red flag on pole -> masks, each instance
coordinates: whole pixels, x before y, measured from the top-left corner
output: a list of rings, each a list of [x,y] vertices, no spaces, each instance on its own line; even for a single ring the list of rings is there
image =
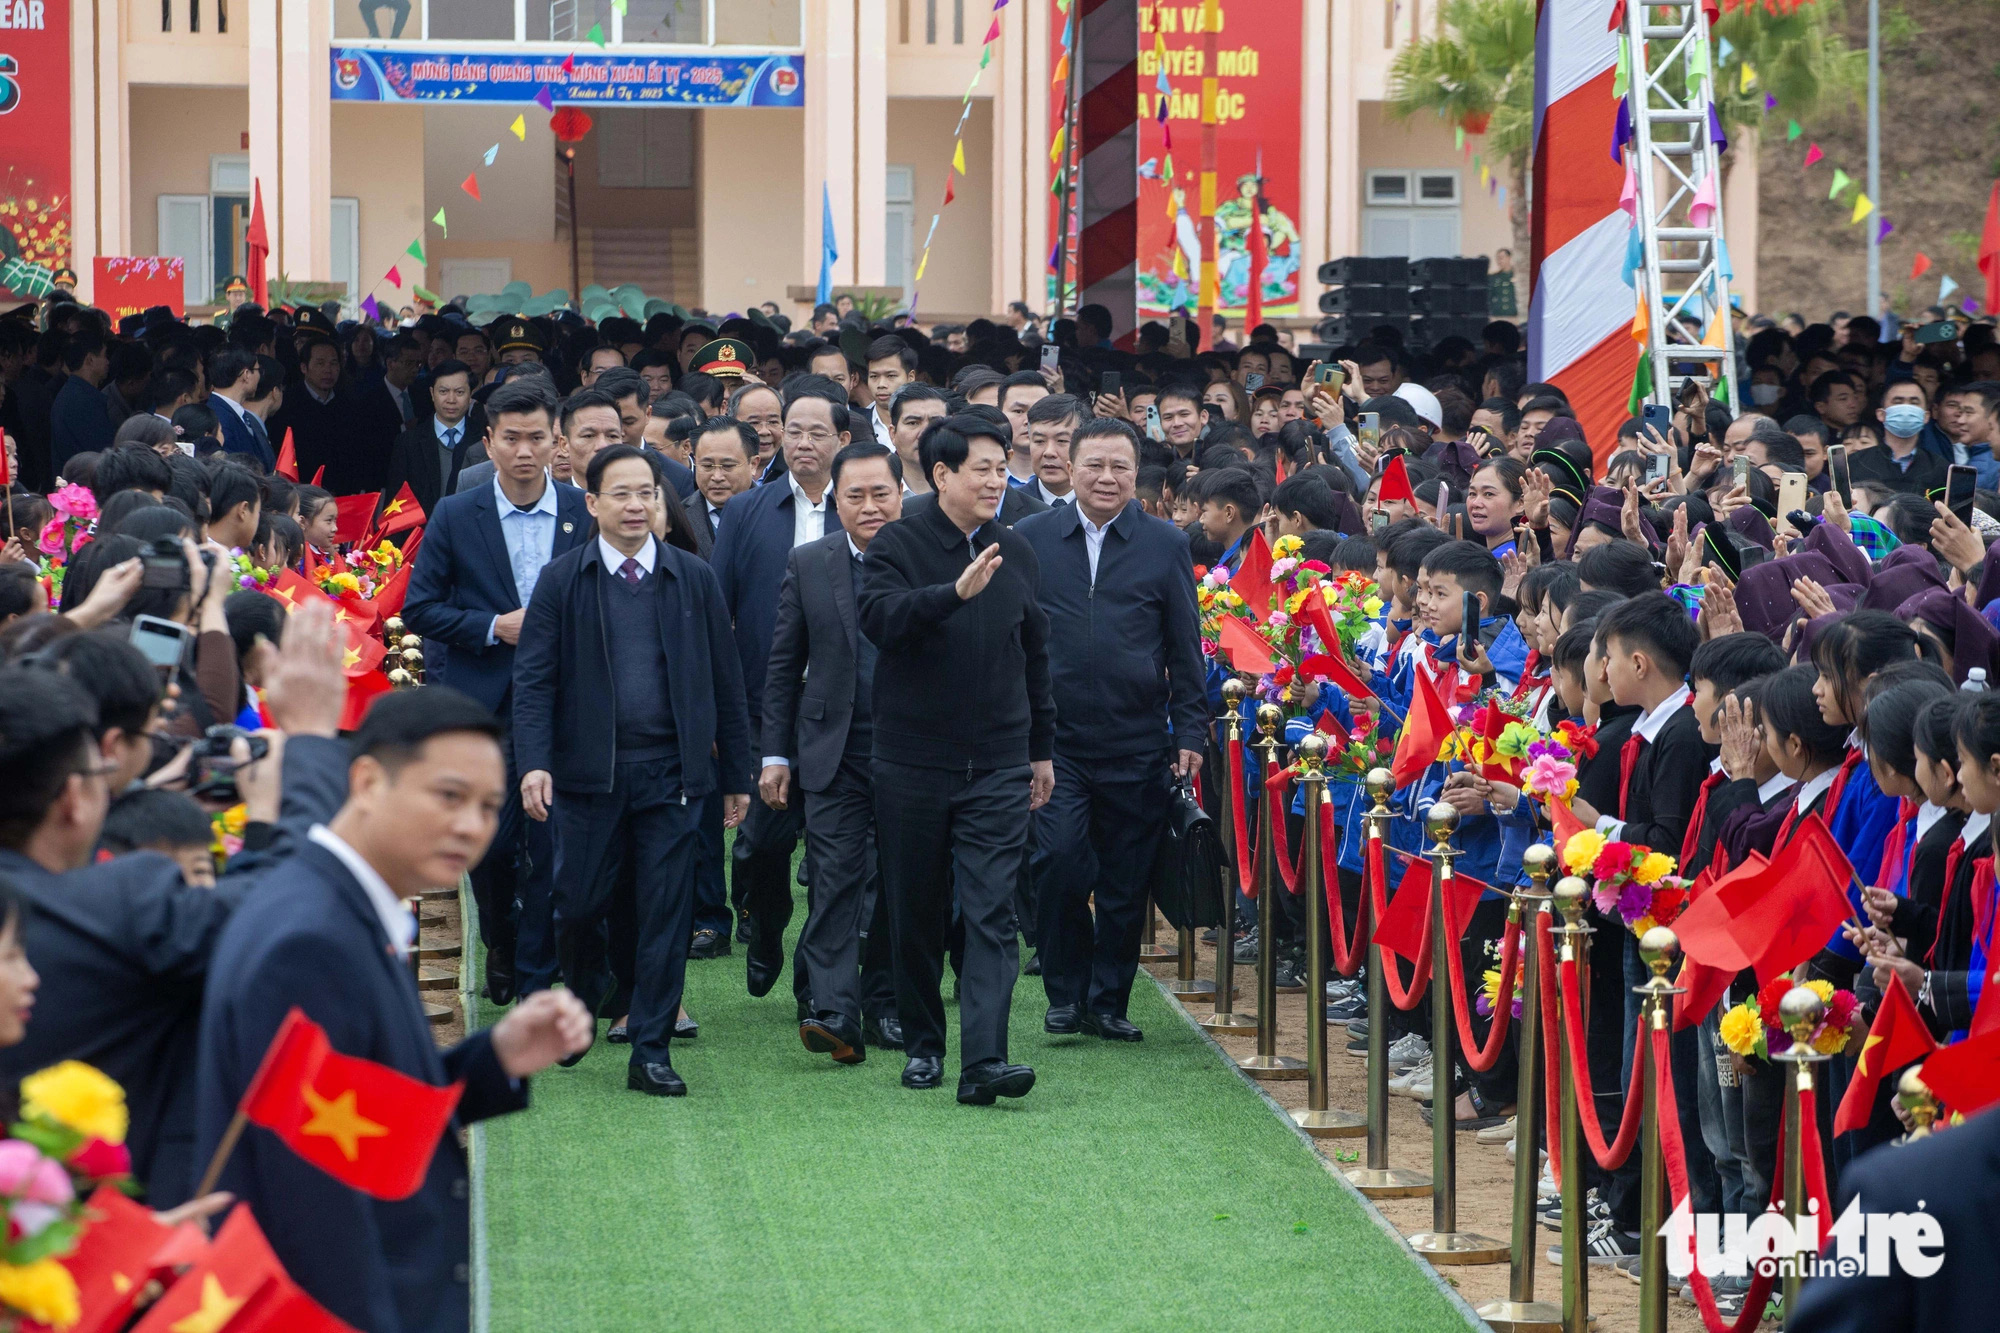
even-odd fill
[[[134,1329],[134,1333],[195,1333],[196,1329],[232,1333],[354,1333],[350,1326],[328,1312],[292,1280],[277,1259],[247,1205],[233,1209],[203,1259],[168,1290]]]
[[[1867,1125],[1881,1079],[1889,1072],[1931,1054],[1938,1047],[1900,979],[1892,974],[1881,1004],[1860,1051],[1859,1060],[1833,1123],[1834,1134],[1845,1133]]]
[[[1244,601],[1252,616],[1262,625],[1270,618],[1270,603],[1276,589],[1270,576],[1273,560],[1261,528],[1252,528],[1243,542],[1237,566],[1229,585]]]
[[[1445,740],[1454,730],[1450,715],[1426,673],[1420,669],[1416,673],[1416,689],[1390,766],[1394,783],[1398,790],[1421,776],[1436,759]]]
[[[1384,504],[1399,500],[1412,504],[1417,501],[1409,479],[1403,455],[1397,454],[1391,458],[1383,468],[1377,494],[1378,502]]]
[[[253,208],[244,239],[248,272],[246,276],[250,289],[250,299],[258,305],[268,307],[269,298],[266,272],[270,250],[270,243],[261,194],[261,179],[253,182]]]
[[[239,1105],[247,1120],[272,1131],[295,1153],[347,1185],[383,1200],[408,1198],[421,1186],[436,1148],[462,1093],[462,1083],[439,1087],[378,1063],[334,1051],[323,1029],[294,1006],[283,1020]]]
[[[426,513],[406,481],[396,494],[383,508],[377,520],[376,534],[381,537],[393,536],[421,525],[426,521]]]
[[[197,1225],[190,1223],[177,1228],[161,1224],[152,1212],[110,1185],[99,1187],[87,1202],[89,1221],[81,1232],[75,1249],[59,1260],[77,1285],[79,1317],[67,1333],[111,1333],[125,1327],[135,1315],[138,1301],[147,1283],[156,1280],[164,1286],[175,1282],[178,1267],[202,1261],[210,1244]],[[24,1320],[24,1330],[38,1330],[44,1326]]]
[[[1853,870],[1817,813],[1800,822],[1786,846],[1765,866],[1746,864],[1721,877],[1680,915],[1674,926],[1684,950],[1702,964],[1735,970],[1754,966],[1761,984],[1816,954],[1853,913],[1845,891]]]
[[[2000,309],[2000,180],[1996,180],[1990,193],[1978,255],[1978,267],[1986,279],[1984,314],[1991,314]]]
[[[275,473],[297,483],[298,479],[297,460],[292,428],[288,426],[284,438],[274,469]]]
[[[380,492],[336,497],[337,515],[336,537],[342,543],[353,543],[360,540],[367,531],[375,510],[380,500]]]
[[[1430,862],[1422,857],[1413,857],[1375,929],[1374,941],[1387,951],[1414,963],[1420,961],[1423,925],[1429,911],[1431,870]]]
[[[316,487],[320,487],[323,481],[325,468],[324,464],[317,468],[310,484]]]
[[[1263,321],[1262,289],[1268,257],[1268,245],[1264,230],[1264,215],[1265,201],[1262,193],[1261,154],[1260,148],[1250,223],[1248,229],[1248,267],[1246,281],[1246,335]]]
[[[1245,620],[1229,614],[1221,620],[1218,637],[1222,651],[1227,654],[1236,670],[1260,676],[1272,672],[1275,668],[1269,646]]]

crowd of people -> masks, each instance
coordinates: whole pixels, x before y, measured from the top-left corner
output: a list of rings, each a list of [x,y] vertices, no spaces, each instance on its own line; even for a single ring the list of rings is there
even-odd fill
[[[959,1102],[984,1106],[1035,1086],[1007,1022],[1019,977],[1040,977],[1046,1034],[1140,1043],[1129,1009],[1153,874],[1177,786],[1216,810],[1232,764],[1216,725],[1231,676],[1288,712],[1288,744],[1314,729],[1392,742],[1428,696],[1465,719],[1496,707],[1576,760],[1570,812],[1599,841],[1671,857],[1686,880],[1779,853],[1816,814],[1863,882],[1853,919],[1809,963],[1858,1036],[1822,1073],[1829,1122],[1878,1004],[1900,986],[1939,1042],[1974,1028],[1995,909],[1991,815],[2000,805],[2000,576],[2000,352],[1992,327],[1926,311],[1891,337],[1869,316],[1744,324],[1740,365],[1591,440],[1560,386],[1528,382],[1515,324],[1418,350],[1381,335],[1309,357],[1268,325],[1207,347],[1188,319],[1146,324],[1121,348],[1101,307],[921,332],[825,305],[799,331],[772,308],[725,319],[467,318],[454,306],[391,330],[242,304],[221,325],[189,327],[162,310],[111,323],[62,294],[0,320],[8,527],[0,564],[0,986],[31,1019],[0,1054],[9,1081],[67,1058],[90,1062],[125,1088],[134,1174],[156,1209],[186,1202],[214,1157],[222,1188],[255,1209],[289,1273],[358,1328],[452,1328],[465,1322],[466,1162],[450,1134],[416,1197],[389,1203],[355,1193],[230,1117],[287,1011],[299,1007],[345,1052],[465,1089],[459,1122],[524,1106],[528,1075],[624,1043],[631,1091],[686,1095],[671,1049],[700,1031],[682,999],[687,969],[741,952],[751,996],[783,978],[797,883],[806,893],[790,974],[802,1047],[843,1066],[900,1050],[905,1089],[944,1085],[946,963],[956,979]],[[1783,1077],[1732,1015],[1760,989],[1748,970],[1672,1044],[1694,1211],[1756,1215],[1771,1195]],[[1455,808],[1460,873],[1488,886],[1460,944],[1476,989],[1530,846],[1552,838],[1555,802],[1460,752],[1403,785],[1389,843],[1421,855],[1424,808]],[[1365,632],[1315,644],[1366,690],[1236,670],[1217,628],[1250,563],[1260,579],[1301,567],[1364,589]],[[273,574],[362,566],[381,531],[409,554],[403,624],[423,641],[424,686],[345,707],[355,648],[335,601],[296,603]],[[1318,996],[1357,1054],[1384,1023],[1400,1090],[1511,1152],[1514,1061],[1433,1068],[1423,1007],[1371,1014],[1358,976]],[[435,1053],[405,963],[414,928],[400,901],[469,876],[497,1025]],[[1641,966],[1630,923],[1595,905],[1588,1063],[1606,1129],[1622,1119]],[[1995,1132],[1989,1115],[1905,1151],[1895,1173],[1869,1152],[1902,1134],[1890,1070],[1859,1127],[1825,1135],[1828,1179],[1890,1207],[1915,1167]],[[1311,914],[1285,893],[1265,939],[1242,887],[1215,944],[1300,986]],[[1586,1262],[1637,1269],[1638,1158],[1591,1178]],[[1363,897],[1363,764],[1332,772],[1336,843],[1325,849],[1352,917]],[[1876,1289],[1810,1284],[1797,1326],[1841,1327]],[[1970,1217],[1973,1199],[1933,1188],[1932,1213]],[[407,499],[421,527],[384,522]]]

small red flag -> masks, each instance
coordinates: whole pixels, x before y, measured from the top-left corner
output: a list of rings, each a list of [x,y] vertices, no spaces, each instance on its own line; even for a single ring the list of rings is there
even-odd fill
[[[321,487],[324,477],[325,465],[323,464],[317,468],[310,484],[316,487]]]
[[[1367,688],[1340,657],[1327,654],[1316,654],[1302,659],[1298,671],[1302,677],[1327,679],[1345,692],[1350,700],[1374,697],[1372,691]]]
[[[480,193],[476,173],[469,173],[462,183],[461,188],[476,200],[483,202]]]
[[[1261,676],[1272,672],[1275,667],[1268,644],[1252,629],[1249,623],[1232,614],[1222,618],[1218,636],[1221,649],[1229,656],[1235,670]]]
[[[295,1153],[351,1187],[388,1201],[408,1198],[421,1186],[436,1148],[458,1102],[463,1084],[436,1086],[372,1061],[340,1054],[332,1048],[323,1029],[295,1006],[282,1022],[239,1105],[247,1119],[276,1133]]]
[[[1268,621],[1271,611],[1271,600],[1276,591],[1270,575],[1273,562],[1268,544],[1261,529],[1252,529],[1243,542],[1237,567],[1230,581],[1230,589],[1243,599],[1250,613],[1260,625]]]
[[[383,619],[400,614],[405,601],[411,570],[411,552],[406,552],[403,565],[387,580],[369,605],[377,617]],[[412,553],[416,544],[414,539],[411,544]]]
[[[1980,270],[1986,279],[1984,313],[1991,314],[2000,309],[2000,180],[1996,180],[1990,192],[1977,261]]]
[[[386,646],[383,641],[371,635],[358,635],[351,638],[345,652],[343,664],[345,673],[350,679],[375,670],[382,662],[386,654]]]
[[[1416,673],[1416,691],[1397,744],[1391,768],[1394,784],[1399,789],[1420,777],[1437,758],[1444,741],[1454,730],[1448,711],[1426,673],[1420,669]]]
[[[1585,831],[1585,827],[1575,814],[1568,802],[1559,798],[1553,798],[1546,803],[1553,830],[1553,843],[1559,852],[1575,834]]]
[[[1922,277],[1932,266],[1932,262],[1928,256],[1919,251],[1914,257],[1910,277],[1912,281]]]
[[[275,473],[297,483],[298,479],[297,460],[292,428],[288,426],[274,469]]]
[[[344,732],[357,730],[365,719],[375,699],[392,691],[392,687],[383,672],[377,670],[355,677],[348,682],[339,729]]]
[[[1921,1078],[1933,1095],[1951,1111],[1969,1116],[2000,1100],[2000,1030],[1987,1032],[1944,1047],[1928,1058],[1921,1067]]]
[[[1786,846],[1765,867],[1749,863],[1717,879],[1708,891],[1694,900],[1673,925],[1685,952],[1706,965],[1735,970],[1751,965],[1763,984],[1817,953],[1853,913],[1845,891],[1852,877],[1852,869],[1817,813],[1800,822]]]
[[[1882,1079],[1887,1073],[1931,1054],[1938,1047],[1899,978],[1892,974],[1881,1004],[1860,1051],[1859,1059],[1832,1126],[1836,1135],[1866,1126]]]
[[[1389,459],[1382,472],[1377,494],[1379,503],[1385,504],[1399,500],[1413,504],[1416,500],[1409,478],[1403,455],[1397,454]]]
[[[1413,856],[1374,931],[1373,939],[1387,951],[1412,962],[1419,962],[1423,925],[1430,908],[1431,864],[1426,858]]]
[[[573,52],[569,55],[566,55],[561,67],[562,71],[565,75],[572,75],[575,69]]]
[[[66,1333],[111,1333],[125,1327],[136,1313],[136,1304],[148,1282],[158,1280],[163,1287],[173,1284],[181,1267],[202,1261],[210,1245],[198,1226],[190,1223],[177,1228],[161,1224],[149,1210],[110,1185],[100,1186],[87,1202],[86,1222],[74,1250],[58,1260],[70,1273],[78,1288],[79,1319]],[[46,1326],[23,1319],[22,1333],[44,1333]]]
[[[427,515],[406,481],[393,498],[382,509],[377,522],[376,535],[383,537],[392,536],[424,524]]]
[[[1330,754],[1343,750],[1351,743],[1351,734],[1339,722],[1330,711],[1322,712],[1314,728],[1327,737]]]
[[[357,541],[367,532],[374,512],[380,500],[380,492],[336,497],[337,514],[336,537],[342,543],[352,543]]]
[[[302,1290],[283,1269],[247,1205],[232,1210],[203,1259],[151,1307],[132,1333],[192,1333],[210,1330],[229,1333],[353,1333],[351,1326],[332,1315]]]
[[[315,599],[333,604],[334,599],[330,598],[308,578],[291,569],[283,569],[275,576],[270,587],[270,594],[284,604],[290,610],[295,610]]]

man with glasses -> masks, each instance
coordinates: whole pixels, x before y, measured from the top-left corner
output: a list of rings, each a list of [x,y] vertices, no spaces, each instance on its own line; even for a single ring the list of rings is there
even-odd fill
[[[707,564],[654,538],[650,524],[664,481],[657,455],[620,443],[597,452],[586,473],[586,501],[599,536],[548,565],[533,594],[515,667],[514,725],[522,804],[530,819],[556,822],[555,908],[557,947],[565,982],[594,1014],[604,1011],[613,992],[607,919],[627,856],[633,861],[637,931],[627,1088],[656,1096],[683,1096],[687,1089],[668,1056],[685,976],[696,887],[700,811],[710,792],[722,791],[725,828],[742,823],[754,781],[742,682],[720,590]]]
[[[707,523],[711,539],[718,534],[723,509],[732,499],[750,489],[756,478],[755,463],[758,435],[747,423],[729,418],[714,418],[698,427],[692,441],[692,462],[700,498],[689,506],[690,511]]]
[[[806,376],[792,383],[784,401],[782,447],[784,473],[730,501],[724,508],[712,561],[735,631],[752,734],[762,734],[762,700],[780,593],[792,549],[842,529],[831,493],[831,459],[851,441],[845,388],[826,377]],[[732,850],[732,894],[738,914],[738,938],[746,944],[746,980],[752,996],[766,995],[783,970],[782,933],[792,914],[791,855],[799,837],[800,817],[796,803],[780,811],[756,801]],[[794,987],[802,1020],[808,1013],[804,979],[795,972]]]

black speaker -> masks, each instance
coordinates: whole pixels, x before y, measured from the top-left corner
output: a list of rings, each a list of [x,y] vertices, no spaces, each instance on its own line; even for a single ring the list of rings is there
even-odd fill
[[[1469,257],[1438,257],[1412,261],[1409,266],[1411,284],[1430,286],[1460,286],[1483,285],[1487,279],[1488,259],[1484,256]]]
[[[1318,281],[1324,285],[1360,284],[1407,285],[1410,275],[1410,261],[1402,257],[1376,257],[1350,256],[1323,263],[1317,271]]]
[[[1350,344],[1370,340],[1378,327],[1388,326],[1407,342],[1411,332],[1411,319],[1406,316],[1383,316],[1344,314],[1335,314],[1317,324],[1313,331],[1319,341],[1330,344]]]
[[[1413,288],[1410,294],[1412,311],[1434,315],[1485,315],[1488,309],[1488,290],[1484,285],[1474,286],[1437,286]]]
[[[1319,308],[1323,313],[1362,316],[1406,316],[1410,311],[1410,292],[1406,286],[1348,285],[1323,292],[1319,299]]]

